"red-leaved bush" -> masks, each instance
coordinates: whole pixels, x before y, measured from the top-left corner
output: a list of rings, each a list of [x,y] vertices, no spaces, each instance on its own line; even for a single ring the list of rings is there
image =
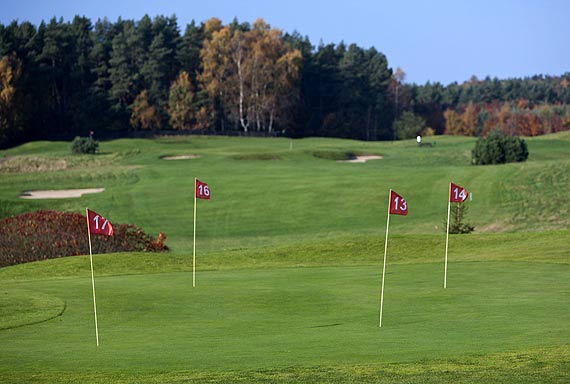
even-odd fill
[[[0,267],[66,256],[84,255],[89,253],[89,249],[86,217],[81,214],[44,210],[6,218],[0,220]],[[166,236],[161,232],[155,240],[138,227],[128,224],[113,224],[114,236],[91,235],[93,254],[132,251],[142,251],[159,252],[168,250],[164,243]]]

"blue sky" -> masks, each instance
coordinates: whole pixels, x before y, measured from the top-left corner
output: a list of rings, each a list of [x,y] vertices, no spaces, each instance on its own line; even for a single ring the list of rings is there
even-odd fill
[[[314,46],[323,43],[354,43],[365,48],[374,47],[385,54],[392,68],[401,67],[407,74],[406,81],[422,84],[428,81],[446,84],[456,81],[461,83],[474,75],[481,79],[486,76],[504,78],[531,76],[537,74],[559,75],[570,71],[570,45],[567,40],[570,36],[570,0],[435,0],[431,1],[413,0],[371,0],[331,1],[291,0],[275,2],[270,0],[154,0],[101,0],[95,1],[73,0],[14,0],[3,2],[0,14],[0,23],[7,24],[14,20],[31,22],[37,24],[54,16],[69,21],[76,15],[86,16],[94,22],[99,18],[107,17],[112,22],[119,17],[138,20],[145,14],[151,16],[176,14],[182,32],[191,19],[201,22],[216,16],[226,24],[236,17],[241,21],[251,22],[260,16],[273,27],[289,32],[297,31],[309,37]]]

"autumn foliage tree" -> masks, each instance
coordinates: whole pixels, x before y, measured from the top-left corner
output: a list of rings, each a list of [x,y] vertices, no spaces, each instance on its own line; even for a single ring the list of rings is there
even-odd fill
[[[481,103],[477,104],[471,103],[456,110],[449,109],[444,112],[445,122],[445,134],[484,137],[496,128],[506,135],[525,136],[534,136],[562,131],[567,129],[564,125],[565,120],[570,120],[570,106],[564,105],[535,105],[527,100],[521,99],[514,102],[496,103]]]
[[[182,71],[177,78],[171,85],[169,92],[168,112],[169,116],[169,122],[173,129],[180,130],[190,130],[195,126],[196,114],[195,95],[191,81],[187,72]]]
[[[201,55],[203,69],[198,78],[200,83],[212,100],[219,100],[222,109],[231,123],[240,127],[245,133],[251,130],[272,132],[276,125],[285,125],[288,117],[287,111],[296,98],[297,88],[295,83],[298,78],[301,64],[301,55],[299,51],[284,44],[281,30],[273,29],[260,18],[253,23],[251,30],[244,30],[227,26],[213,31],[210,39],[205,40]]]
[[[22,64],[15,54],[5,56],[0,59],[0,144],[10,135],[14,135],[20,128],[19,124],[22,117],[21,112],[21,104],[18,102],[16,85],[21,75],[21,70]]]
[[[143,90],[135,99],[130,119],[131,126],[136,129],[161,129],[161,119],[156,107],[149,103],[148,90]]]

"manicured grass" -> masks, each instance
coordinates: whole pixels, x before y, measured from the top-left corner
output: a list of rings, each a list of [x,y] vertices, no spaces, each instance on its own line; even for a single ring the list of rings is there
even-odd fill
[[[190,254],[120,254],[95,256],[101,348],[95,347],[88,258],[79,256],[0,269],[4,297],[26,302],[25,293],[42,296],[45,301],[66,302],[66,311],[48,322],[0,331],[0,344],[7,346],[0,354],[0,370],[6,381],[51,382],[93,381],[132,382],[240,381],[311,382],[388,382],[398,380],[413,382],[469,381],[531,383],[540,377],[542,382],[565,382],[570,338],[566,329],[570,316],[567,310],[570,269],[570,260],[565,246],[570,232],[452,236],[447,290],[442,289],[442,240],[430,235],[395,235],[390,237],[383,329],[377,328],[382,242],[367,236],[281,248],[206,254],[199,260],[198,287],[192,288]],[[30,313],[13,307],[2,307],[0,317],[18,312],[25,321]]]
[[[570,341],[566,329],[570,316],[565,305],[570,269],[568,264],[490,262],[486,263],[461,262],[453,265],[446,291],[440,285],[441,264],[395,264],[388,267],[383,328],[378,328],[378,296],[380,272],[379,267],[330,267],[213,271],[200,273],[198,288],[191,289],[191,274],[185,273],[99,277],[97,281],[101,348],[95,347],[89,278],[80,278],[13,283],[14,288],[24,288],[63,299],[68,305],[63,315],[52,321],[0,332],[2,352],[0,360],[5,374],[25,373],[30,366],[43,367],[49,372],[74,372],[78,379],[82,374],[125,372],[157,374],[163,372],[213,372],[224,370],[286,369],[292,367],[329,367],[364,364],[390,364],[455,358],[459,355],[483,355],[539,348],[562,347]]]
[[[418,147],[414,142],[370,143],[331,139],[300,140],[205,137],[176,137],[153,140],[118,140],[101,143],[102,153],[96,156],[70,156],[68,143],[34,142],[0,153],[10,161],[0,162],[0,216],[43,208],[83,212],[86,205],[115,222],[136,224],[152,234],[165,231],[171,254],[102,254],[94,257],[101,346],[96,348],[88,257],[72,257],[0,269],[0,382],[48,383],[279,382],[440,383],[561,383],[568,382],[570,261],[570,216],[567,194],[570,183],[570,136],[565,133],[528,140],[531,155],[527,163],[479,167],[469,165],[473,138],[435,137],[433,147]],[[468,188],[473,197],[467,219],[476,226],[476,234],[450,236],[448,289],[442,289],[447,187],[450,180]],[[407,217],[391,217],[383,328],[377,328],[388,190],[392,188],[407,198],[411,211]],[[192,197],[194,176],[211,185],[212,201],[198,201],[198,286],[192,289]],[[77,199],[25,201],[17,197],[23,190],[76,188],[104,187],[106,192]],[[347,153],[378,154],[384,158],[363,164],[337,163],[334,159]],[[193,160],[162,160],[163,155],[200,155]],[[59,165],[38,172],[52,160]]]

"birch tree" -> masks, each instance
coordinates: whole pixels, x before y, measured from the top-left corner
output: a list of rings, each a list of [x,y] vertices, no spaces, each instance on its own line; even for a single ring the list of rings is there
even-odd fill
[[[276,123],[285,124],[287,117],[286,111],[296,99],[298,88],[296,82],[298,78],[302,60],[300,52],[285,45],[281,30],[273,29],[261,19],[257,19],[253,24],[251,29],[247,31],[239,29],[232,30],[227,26],[212,33],[211,39],[205,41],[201,54],[203,70],[198,79],[210,97],[219,99],[228,118],[246,132],[251,130],[272,132]]]

